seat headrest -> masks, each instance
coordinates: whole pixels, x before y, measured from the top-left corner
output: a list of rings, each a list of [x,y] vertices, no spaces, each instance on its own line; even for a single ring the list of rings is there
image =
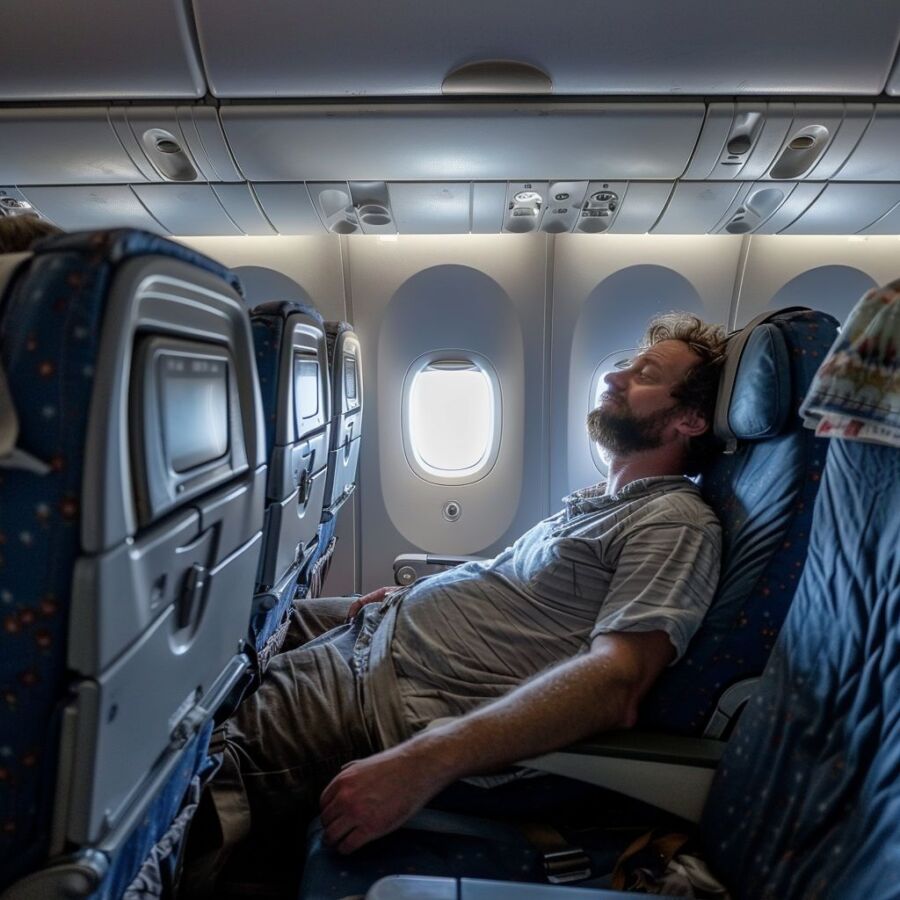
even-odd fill
[[[36,256],[52,253],[63,253],[72,252],[86,254],[97,262],[104,261],[117,265],[136,257],[150,255],[167,257],[180,260],[210,272],[227,283],[239,296],[243,296],[243,288],[238,278],[231,270],[214,260],[179,243],[149,232],[138,229],[121,228],[93,231],[71,232],[44,238],[34,244],[31,249]]]
[[[713,426],[714,434],[726,445],[726,451],[734,450],[737,441],[760,441],[776,436],[783,430],[791,412],[792,390],[788,350],[785,340],[779,328],[767,320],[799,308],[771,311],[758,316],[742,329],[729,336],[726,351],[726,356],[718,392]]]
[[[255,305],[250,311],[251,316],[269,316],[287,320],[290,316],[299,314],[306,316],[315,321],[318,326],[324,333],[325,325],[323,317],[314,306],[294,300],[274,300]]]
[[[353,333],[353,326],[344,321],[325,321],[325,328],[329,363],[333,365],[335,350],[339,336],[346,333]]]

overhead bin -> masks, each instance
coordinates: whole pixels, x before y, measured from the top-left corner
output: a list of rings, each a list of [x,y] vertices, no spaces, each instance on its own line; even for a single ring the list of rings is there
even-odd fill
[[[151,3],[127,2],[120,0],[92,0],[88,3],[61,3],[56,0],[4,0],[2,24],[3,51],[0,55],[0,101],[36,101],[200,98],[207,91],[194,41],[188,11],[190,7],[181,0],[157,0]]]
[[[609,179],[675,179],[683,173],[699,135],[705,112],[702,103],[521,104],[517,105],[451,103],[406,105],[394,104],[354,106],[250,105],[224,106],[219,113],[231,150],[241,171],[252,181],[308,181],[367,180],[390,181],[505,180],[537,173],[574,180]]]
[[[814,95],[877,95],[883,90],[897,47],[898,12],[895,0],[873,0],[852,5],[843,0],[761,0],[741,7],[739,16],[712,13],[708,0],[687,0],[679,4],[599,3],[594,0],[571,0],[562,6],[533,0],[462,0],[440,4],[409,0],[345,0],[339,7],[314,0],[272,0],[262,5],[239,0],[193,0],[198,33],[211,91],[221,98],[275,97],[432,96],[441,94],[447,77],[470,63],[490,72],[490,63],[502,60],[524,63],[545,76],[556,95]],[[508,89],[509,80],[498,67],[495,82],[474,80],[475,88],[489,94]],[[542,89],[540,79],[523,79],[520,94]]]
[[[773,180],[828,179],[844,164],[869,126],[874,109],[873,104],[752,102],[710,103],[698,143],[684,177],[688,180],[752,180],[764,178]]]

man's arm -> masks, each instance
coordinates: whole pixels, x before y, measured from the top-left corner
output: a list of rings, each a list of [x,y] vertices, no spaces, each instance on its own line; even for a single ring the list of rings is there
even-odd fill
[[[631,727],[636,721],[639,701],[676,654],[664,631],[601,634],[595,638],[589,652],[551,669],[491,703],[459,719],[421,733],[401,744],[366,759],[350,762],[322,793],[321,803],[326,839],[344,854],[399,827],[442,789],[461,777],[485,773],[558,748],[596,732]]]

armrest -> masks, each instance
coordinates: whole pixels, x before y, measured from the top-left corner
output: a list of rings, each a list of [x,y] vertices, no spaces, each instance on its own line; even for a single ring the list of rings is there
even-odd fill
[[[693,822],[699,821],[714,773],[726,745],[720,740],[630,731],[603,735],[536,758],[522,761],[521,766],[573,778],[613,790],[673,813]]]
[[[634,894],[602,889],[485,880],[464,878],[460,879],[402,875],[393,875],[381,879],[373,885],[365,895],[365,900],[500,900],[602,900],[629,900]]]
[[[440,570],[473,561],[480,561],[484,557],[461,555],[433,554],[401,554],[394,560],[393,567],[395,584],[406,586],[423,577],[433,574]]]

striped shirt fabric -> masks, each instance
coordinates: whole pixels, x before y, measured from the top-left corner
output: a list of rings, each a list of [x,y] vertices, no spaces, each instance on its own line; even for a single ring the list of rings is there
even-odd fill
[[[465,564],[422,580],[390,596],[381,609],[373,610],[371,642],[365,649],[366,701],[385,745],[394,744],[439,718],[461,715],[511,689],[537,673],[589,649],[592,639],[604,633],[665,631],[679,658],[699,625],[713,597],[719,574],[721,539],[720,525],[693,482],[679,475],[634,480],[615,495],[606,496],[604,483],[565,498],[563,511],[540,522],[493,559]]]

